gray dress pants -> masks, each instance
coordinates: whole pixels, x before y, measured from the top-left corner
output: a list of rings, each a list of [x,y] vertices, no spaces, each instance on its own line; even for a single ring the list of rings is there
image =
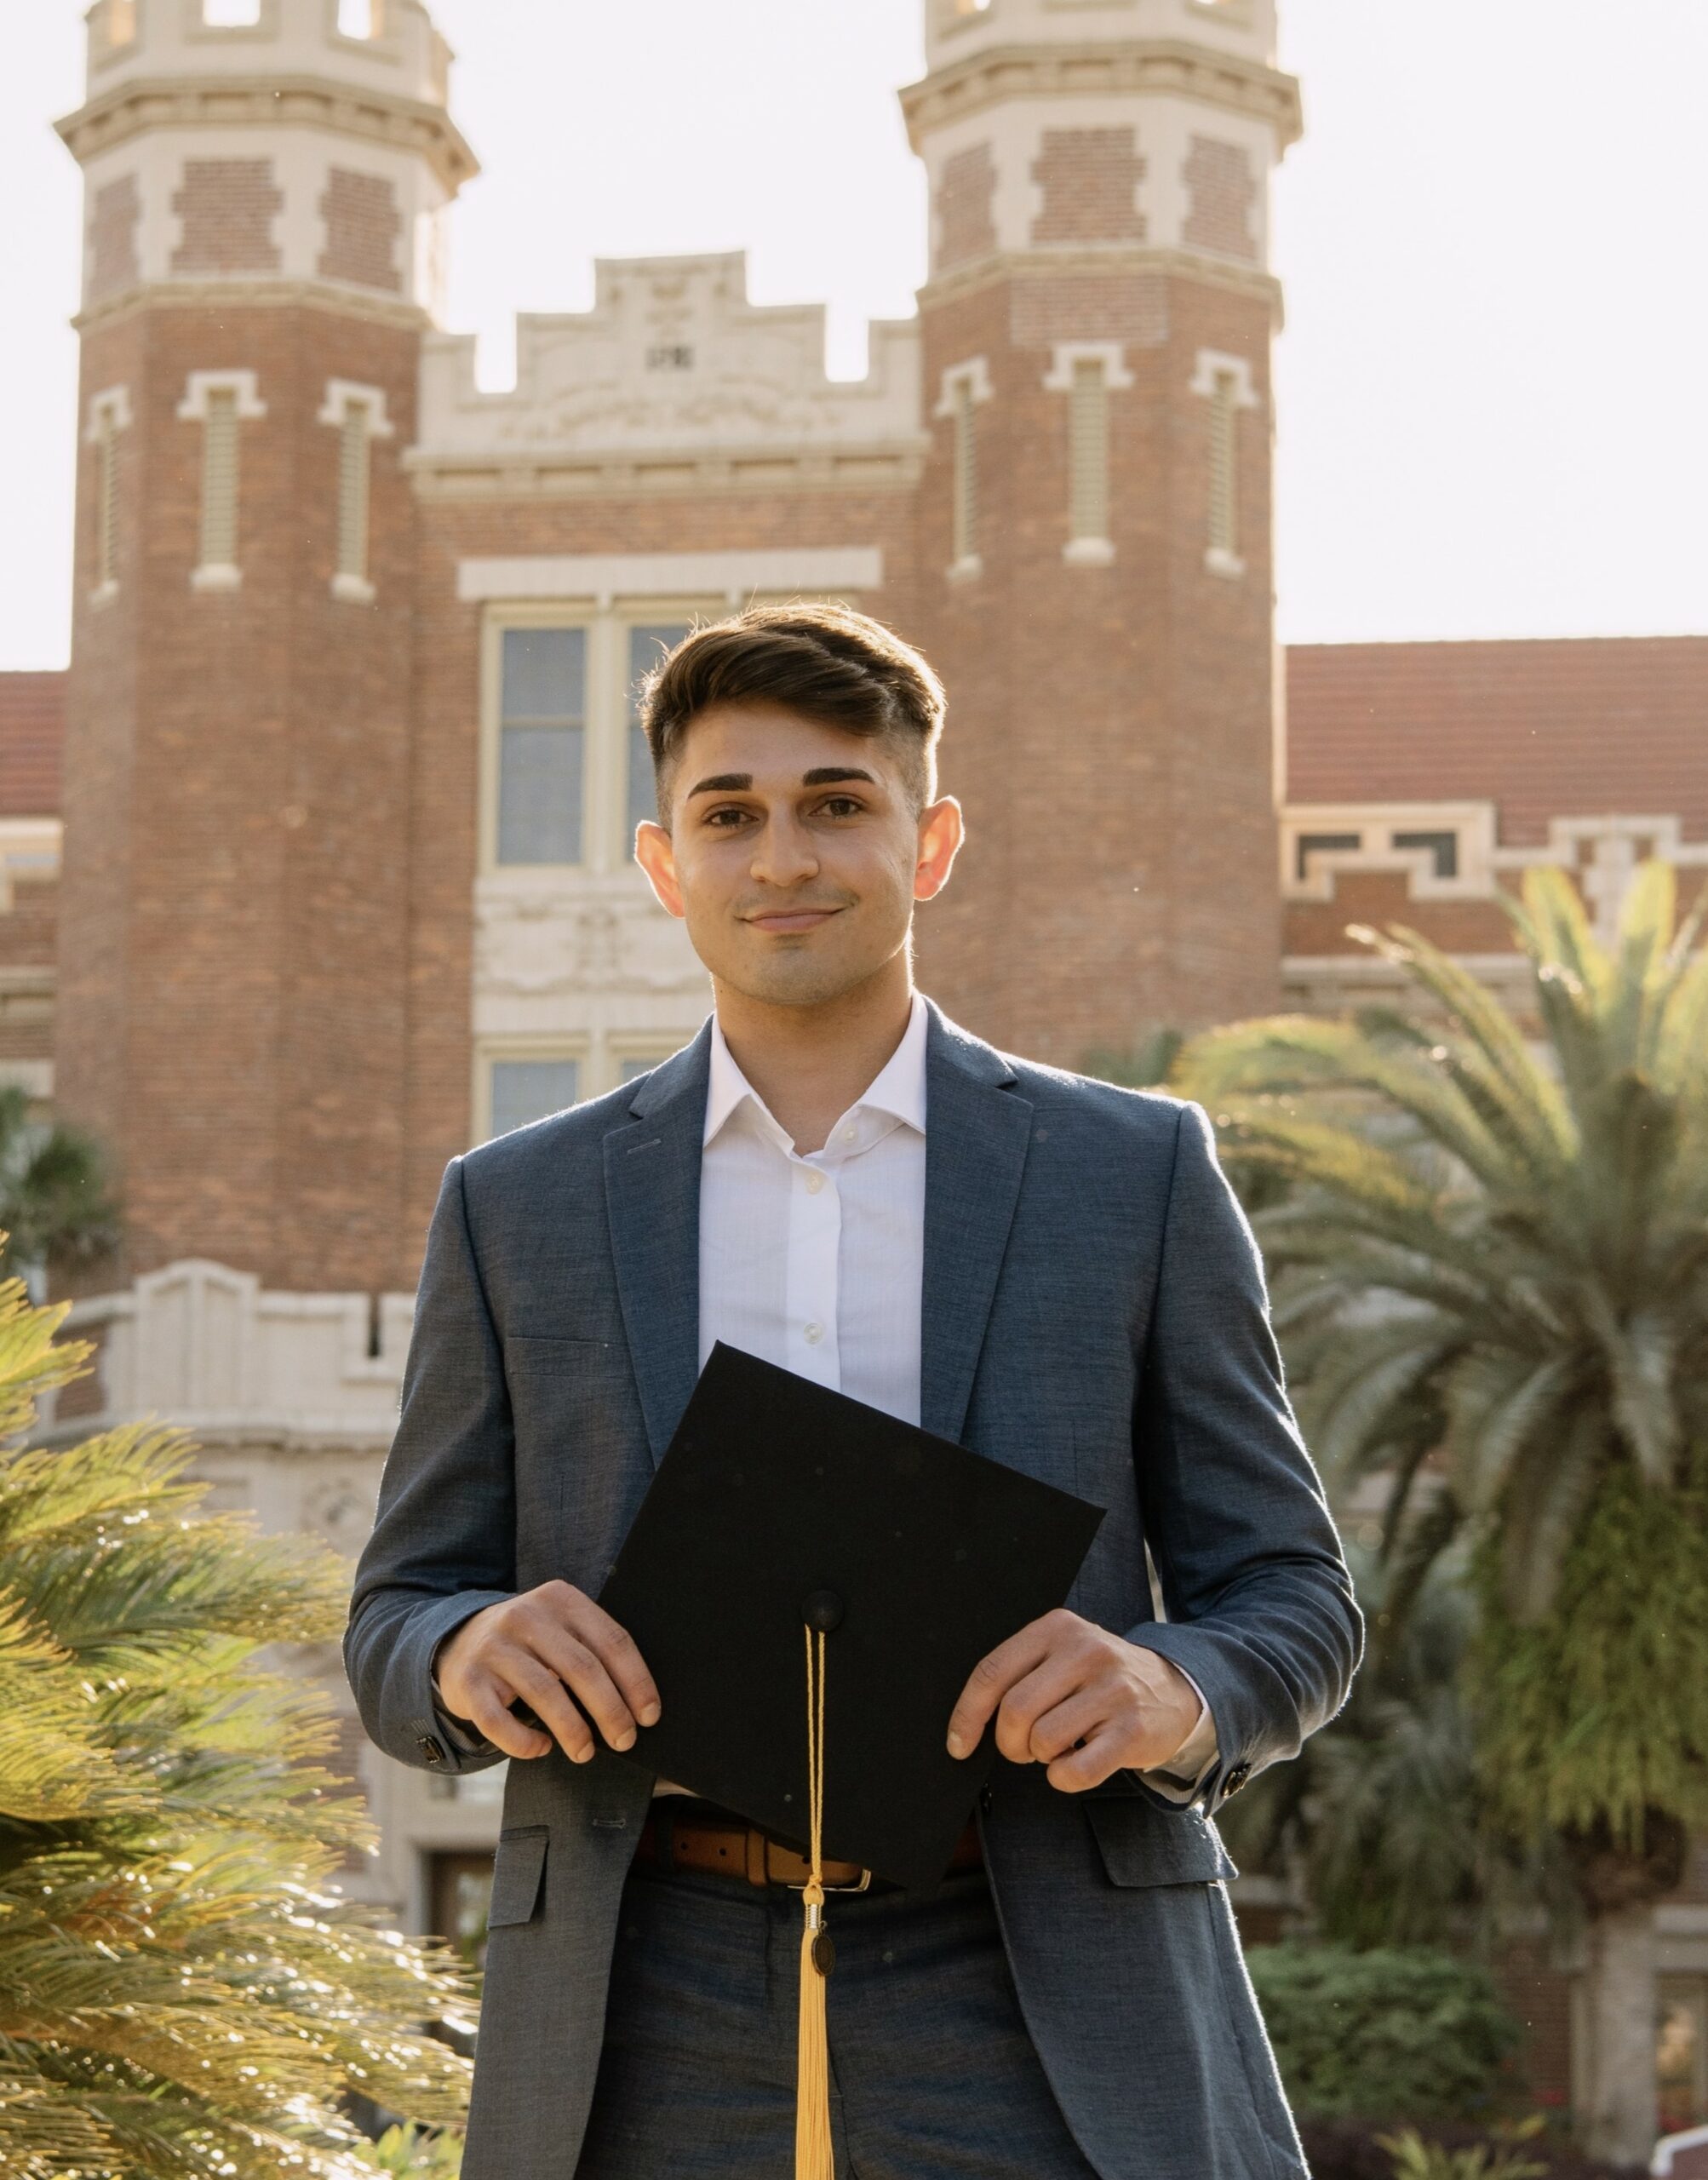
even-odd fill
[[[949,1879],[933,1896],[889,1891],[829,1897],[826,1910],[837,1953],[827,1994],[832,2126],[839,2180],[1096,2180],[1069,2132],[1020,2016],[985,1874],[977,1870]],[[794,2180],[800,1895],[711,1875],[636,1868],[626,1885],[609,1995],[605,2041],[577,2180]]]

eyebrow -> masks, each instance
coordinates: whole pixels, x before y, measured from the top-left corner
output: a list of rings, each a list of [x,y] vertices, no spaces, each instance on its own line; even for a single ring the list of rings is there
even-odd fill
[[[879,784],[874,776],[867,770],[855,767],[827,766],[811,769],[802,776],[801,785],[808,787],[851,781],[863,781],[874,785]],[[754,777],[749,773],[728,773],[704,778],[689,791],[689,798],[708,792],[737,792],[752,790]]]

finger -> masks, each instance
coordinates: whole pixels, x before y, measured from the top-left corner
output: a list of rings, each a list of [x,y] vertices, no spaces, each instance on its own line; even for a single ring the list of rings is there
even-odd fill
[[[473,1691],[470,1721],[484,1736],[509,1757],[530,1760],[547,1754],[553,1745],[550,1735],[530,1729],[510,1710],[500,1687],[484,1684]]]
[[[1030,1760],[1048,1764],[1073,1750],[1079,1742],[1091,1739],[1109,1721],[1111,1707],[1108,1691],[1089,1687],[1080,1689],[1035,1718],[1030,1728],[1027,1752]]]
[[[610,1747],[624,1750],[632,1747],[636,1738],[635,1719],[599,1659],[587,1645],[560,1629],[544,1630],[537,1640],[536,1655],[570,1690]]]
[[[948,1731],[948,1749],[952,1757],[961,1758],[971,1753],[1000,1703],[1015,1683],[1044,1659],[1051,1647],[1046,1618],[1029,1624],[983,1659],[976,1665],[951,1714]]]
[[[1121,1734],[1110,1726],[1103,1726],[1094,1732],[1083,1746],[1059,1757],[1048,1765],[1046,1776],[1051,1787],[1067,1793],[1083,1792],[1102,1784],[1124,1766],[1124,1741]]]
[[[515,1693],[527,1702],[572,1762],[585,1763],[597,1753],[593,1733],[557,1673],[533,1657],[524,1655],[504,1667],[504,1677],[512,1683]]]
[[[996,1745],[1000,1753],[1018,1764],[1036,1760],[1032,1740],[1037,1720],[1085,1687],[1097,1662],[1089,1654],[1076,1649],[1052,1654],[1015,1684],[1003,1698],[996,1715]]]
[[[572,1630],[599,1658],[634,1719],[641,1725],[651,1726],[662,1713],[662,1698],[637,1644],[628,1632],[591,1599],[580,1595],[572,1621]]]

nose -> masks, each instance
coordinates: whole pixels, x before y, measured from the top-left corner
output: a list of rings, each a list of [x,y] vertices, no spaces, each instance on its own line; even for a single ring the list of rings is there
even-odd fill
[[[781,889],[789,888],[816,875],[820,865],[809,834],[791,812],[772,812],[761,829],[754,844],[750,873],[757,882]]]

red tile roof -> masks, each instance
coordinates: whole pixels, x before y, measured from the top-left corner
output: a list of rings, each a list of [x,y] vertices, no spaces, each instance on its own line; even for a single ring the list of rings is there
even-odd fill
[[[1685,840],[1708,840],[1708,636],[1298,646],[1287,651],[1288,801],[1297,804],[1493,800],[1501,840],[1515,845],[1544,842],[1550,817],[1676,816]]]
[[[0,672],[0,817],[33,817],[57,815],[60,810],[61,755],[66,675],[64,672]]]

